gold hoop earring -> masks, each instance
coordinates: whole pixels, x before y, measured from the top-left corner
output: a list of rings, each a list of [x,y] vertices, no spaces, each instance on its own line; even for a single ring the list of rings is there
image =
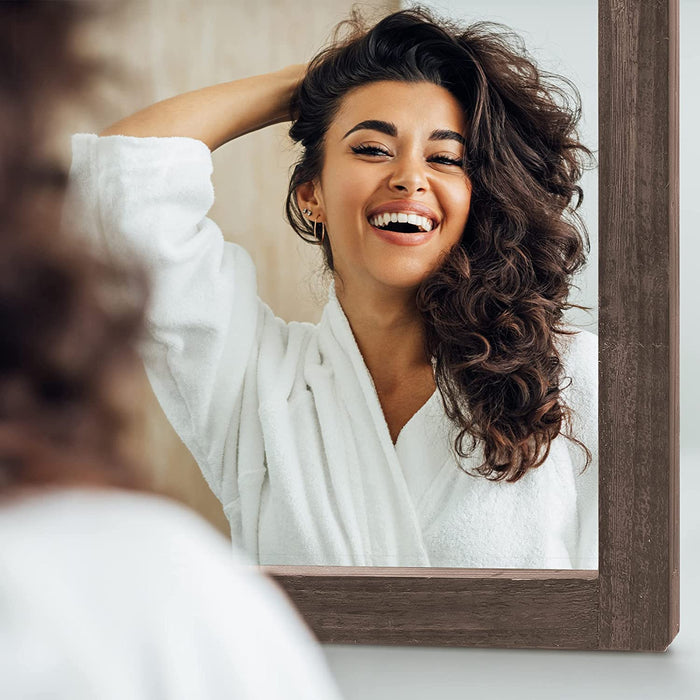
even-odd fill
[[[325,235],[325,227],[322,221],[321,223],[322,231],[320,240],[319,241],[316,229],[319,222],[314,220],[313,225],[313,234],[317,244],[322,245],[324,241]],[[310,216],[312,215],[312,211],[306,208],[303,208],[302,211],[305,215]]]
[[[317,240],[319,245],[322,245],[324,241],[325,235],[325,226],[323,222],[320,222],[321,226],[322,230],[320,240],[318,237],[316,229],[318,221],[314,221],[314,236]]]

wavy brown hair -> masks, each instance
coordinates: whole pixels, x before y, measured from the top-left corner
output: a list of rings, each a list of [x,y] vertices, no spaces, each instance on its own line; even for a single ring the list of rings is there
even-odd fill
[[[458,455],[466,458],[482,440],[485,461],[475,470],[487,479],[515,481],[547,459],[552,440],[561,433],[585,450],[587,467],[592,453],[579,439],[561,430],[572,416],[562,397],[565,380],[557,335],[574,335],[561,321],[566,308],[590,308],[567,302],[573,275],[585,265],[590,246],[585,224],[576,211],[584,199],[582,189],[576,184],[584,171],[583,157],[593,153],[578,140],[576,128],[581,116],[580,97],[576,87],[564,77],[542,71],[529,56],[520,37],[501,24],[480,21],[464,27],[418,5],[386,16],[370,28],[357,10],[337,26],[331,44],[314,57],[290,104],[293,122],[288,135],[304,148],[291,176],[285,208],[287,219],[300,238],[317,244],[310,224],[300,212],[295,194],[297,186],[321,176],[324,137],[348,90],[375,81],[430,82],[448,89],[464,108],[468,134],[463,167],[472,184],[470,213],[461,239],[417,290],[416,303],[424,323],[427,357],[434,358],[436,383],[449,419],[460,428],[453,447]],[[333,271],[332,232],[322,242],[326,269]],[[571,97],[558,83],[571,88]]]
[[[50,114],[59,101],[81,96],[99,68],[74,54],[73,39],[79,26],[96,12],[113,11],[107,4],[76,2],[0,2],[0,329],[0,495],[7,496],[26,486],[84,484],[144,488],[139,470],[124,457],[122,438],[129,419],[124,391],[137,365],[136,344],[141,332],[148,287],[144,272],[134,264],[112,264],[96,259],[83,242],[60,229],[66,170],[48,157]]]

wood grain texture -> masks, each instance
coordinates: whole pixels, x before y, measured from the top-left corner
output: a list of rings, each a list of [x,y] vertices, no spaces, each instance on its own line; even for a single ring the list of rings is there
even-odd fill
[[[341,575],[326,575],[301,566],[295,574],[288,571],[298,567],[280,567],[288,570],[275,576],[322,642],[337,643],[522,648],[528,647],[582,649],[595,648],[597,641],[597,572],[476,570],[454,569],[358,569],[346,567]]]
[[[666,2],[605,0],[600,3],[599,83],[600,97],[600,338],[601,342],[599,436],[600,462],[600,648],[664,650],[677,631],[678,568],[677,548],[678,486],[678,161],[678,137],[677,0]]]

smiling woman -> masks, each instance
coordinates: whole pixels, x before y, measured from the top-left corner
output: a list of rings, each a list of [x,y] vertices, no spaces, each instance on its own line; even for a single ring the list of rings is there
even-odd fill
[[[556,104],[560,89],[549,84],[508,33],[484,22],[464,28],[418,8],[391,14],[369,28],[353,13],[348,36],[320,52],[309,64],[205,88],[157,103],[96,135],[75,135],[71,178],[76,211],[107,255],[130,250],[145,259],[154,277],[153,302],[148,310],[150,335],[142,350],[151,383],[171,423],[191,450],[229,520],[233,539],[261,564],[597,569],[597,337],[561,323],[572,275],[585,263],[584,244],[571,201],[581,174],[580,155],[590,152],[576,140],[577,109]],[[320,247],[332,279],[321,323],[283,322],[258,296],[254,262],[240,245],[226,241],[207,213],[212,203],[210,151],[243,134],[291,119],[290,137],[303,148],[290,180],[286,216],[299,237]]]
[[[324,167],[317,183],[303,183],[296,188],[300,204],[325,219],[332,248],[336,293],[375,384],[393,443],[403,427],[435,390],[432,364],[425,352],[423,325],[415,302],[417,289],[462,236],[469,212],[471,184],[463,169],[464,111],[447,89],[428,82],[377,81],[356,88],[343,101],[341,110],[329,127],[325,142]],[[384,116],[383,120],[362,118],[379,112]]]
[[[451,133],[459,136],[464,130],[464,112],[455,98],[445,89],[428,82],[414,83],[380,81],[361,86],[344,99],[342,109],[329,128],[326,139],[324,169],[316,186],[306,182],[296,189],[301,202],[326,219],[327,227],[333,234],[334,273],[341,282],[336,289],[342,304],[347,299],[357,300],[363,293],[367,297],[360,304],[365,308],[376,308],[383,298],[398,294],[403,297],[403,306],[415,316],[415,292],[422,281],[437,265],[440,257],[460,240],[468,217],[471,185],[463,169],[460,143],[443,137]],[[362,116],[380,110],[387,120],[362,120]],[[409,220],[409,215],[427,217],[422,236],[418,220]],[[370,219],[384,213],[381,226],[372,226]],[[452,127],[437,130],[436,124]],[[346,132],[347,124],[356,125]]]

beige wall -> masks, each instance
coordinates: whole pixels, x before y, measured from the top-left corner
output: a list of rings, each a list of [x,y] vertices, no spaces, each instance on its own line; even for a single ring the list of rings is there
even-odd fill
[[[345,0],[327,0],[302,4],[291,0],[228,1],[168,0],[132,0],[119,14],[93,22],[84,32],[80,45],[84,51],[110,57],[110,66],[124,71],[123,76],[107,75],[96,88],[92,105],[72,105],[57,117],[64,133],[100,131],[110,123],[155,101],[207,85],[271,71],[286,65],[308,61],[329,39],[333,27],[348,14],[351,4]],[[209,214],[222,229],[226,238],[245,246],[257,264],[260,297],[283,319],[318,322],[326,296],[317,272],[321,258],[319,249],[303,243],[282,218],[290,168],[297,154],[286,134],[289,124],[279,124],[237,139],[214,154],[216,203]],[[148,469],[154,487],[194,507],[225,533],[229,530],[219,504],[206,485],[194,461],[168,423],[143,375],[140,387],[141,395],[133,397],[137,418],[130,444]],[[398,9],[396,1],[355,3],[371,20]],[[57,146],[63,158],[69,158],[66,138]]]

